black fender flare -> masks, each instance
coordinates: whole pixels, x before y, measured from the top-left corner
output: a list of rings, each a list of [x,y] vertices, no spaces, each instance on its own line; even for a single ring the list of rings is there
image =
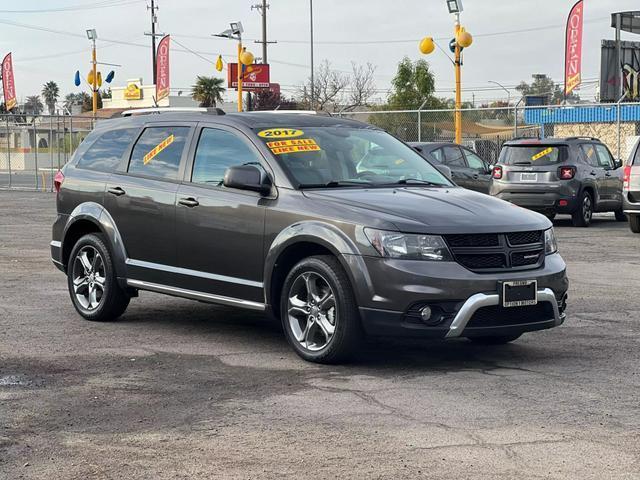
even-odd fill
[[[70,230],[80,221],[87,221],[93,223],[101,232],[106,238],[118,277],[125,277],[126,260],[127,256],[121,236],[112,217],[103,206],[95,202],[86,202],[77,206],[71,213],[63,231],[61,245],[62,251],[64,251],[66,239]]]
[[[264,272],[265,303],[270,306],[274,285],[272,285],[274,271],[282,254],[290,247],[300,243],[313,243],[323,247],[330,251],[340,262],[351,282],[356,299],[359,304],[363,294],[371,296],[373,292],[371,279],[361,254],[355,242],[349,238],[346,234],[334,225],[319,221],[305,221],[293,224],[283,229],[276,237],[270,246],[265,259]]]

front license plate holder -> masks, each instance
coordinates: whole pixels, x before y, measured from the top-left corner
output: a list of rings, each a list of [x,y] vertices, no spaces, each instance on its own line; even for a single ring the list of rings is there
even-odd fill
[[[521,280],[519,281],[514,281],[502,282],[502,306],[506,308],[536,305],[538,303],[537,292],[537,280]]]

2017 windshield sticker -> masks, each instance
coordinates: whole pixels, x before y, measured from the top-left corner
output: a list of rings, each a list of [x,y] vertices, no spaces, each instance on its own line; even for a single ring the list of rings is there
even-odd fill
[[[258,132],[258,136],[262,138],[272,138],[276,139],[281,138],[290,138],[299,137],[305,134],[303,131],[295,129],[279,128],[271,128],[273,129],[268,129]]]
[[[148,163],[162,151],[170,145],[174,140],[174,135],[172,134],[160,143],[150,151],[143,157],[143,164],[145,165]]]
[[[313,139],[295,139],[293,140],[284,140],[267,142],[267,145],[274,154],[277,155],[287,153],[301,152],[320,151],[321,149]]]
[[[553,147],[549,147],[532,156],[530,160],[535,161],[542,157],[547,155],[553,152]]]

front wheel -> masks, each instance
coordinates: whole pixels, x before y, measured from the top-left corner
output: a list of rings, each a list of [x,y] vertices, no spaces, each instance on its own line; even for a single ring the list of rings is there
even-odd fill
[[[112,259],[102,236],[98,234],[88,234],[79,239],[72,250],[67,268],[69,293],[74,306],[78,313],[87,320],[96,321],[107,321],[116,319],[123,314],[129,303],[130,298],[118,285]]]
[[[286,338],[299,356],[308,361],[320,363],[337,363],[345,360],[355,353],[362,336],[359,314],[349,279],[337,259],[331,256],[314,256],[300,261],[290,272],[284,282],[281,300],[281,316]]]
[[[640,233],[640,215],[636,214],[629,214],[629,224],[630,230],[634,233]]]
[[[572,222],[575,227],[588,227],[591,223],[593,212],[593,199],[591,195],[588,191],[583,191],[580,196],[580,199],[577,210],[572,214]]]

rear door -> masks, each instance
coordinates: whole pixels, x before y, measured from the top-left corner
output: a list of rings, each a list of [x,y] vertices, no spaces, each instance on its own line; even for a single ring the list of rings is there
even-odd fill
[[[600,166],[605,170],[605,188],[606,200],[610,207],[614,209],[621,208],[622,202],[622,169],[616,169],[613,157],[607,147],[602,144],[596,144],[595,148],[597,152]]]
[[[595,144],[591,143],[583,143],[581,147],[584,157],[588,165],[587,170],[587,175],[592,179],[595,186],[596,193],[595,206],[598,210],[607,206],[611,201],[611,194],[606,175],[607,172],[600,162],[600,160],[596,150]]]
[[[489,190],[491,175],[487,166],[483,160],[479,156],[469,149],[463,148],[462,150],[465,156],[467,174],[469,177],[469,188],[479,192],[488,194]]]
[[[133,146],[127,159],[108,181],[105,196],[105,207],[112,217],[121,236],[127,256],[127,276],[132,279],[142,280],[163,284],[168,284],[167,267],[176,264],[175,233],[175,200],[179,182],[182,177],[186,156],[186,149],[195,128],[192,124],[171,124],[159,123],[146,126]]]
[[[225,188],[222,183],[227,168],[234,165],[254,164],[260,168],[266,169],[266,162],[256,148],[242,132],[230,127],[216,125],[203,126],[198,129],[183,184],[178,189],[176,207],[177,258],[184,288],[231,298],[263,303],[263,251],[265,216],[265,205],[270,201],[256,192]]]
[[[469,178],[463,153],[459,146],[455,145],[448,145],[437,150],[442,159],[442,163],[450,168],[452,173],[452,178],[456,184],[465,188],[469,188]]]

